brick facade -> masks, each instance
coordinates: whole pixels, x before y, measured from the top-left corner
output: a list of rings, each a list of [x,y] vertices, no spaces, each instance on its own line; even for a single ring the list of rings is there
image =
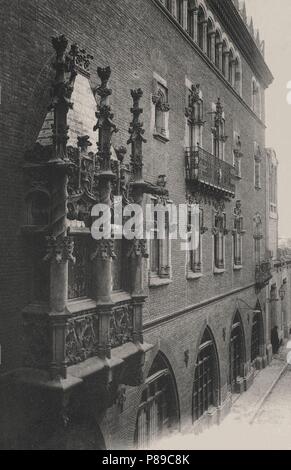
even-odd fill
[[[225,273],[213,274],[213,205],[203,204],[204,224],[209,229],[202,237],[202,276],[196,279],[186,280],[186,253],[180,250],[180,240],[172,240],[171,247],[172,276],[168,283],[149,288],[147,265],[144,271],[146,301],[143,316],[145,342],[155,346],[146,356],[145,372],[149,371],[158,350],[165,355],[172,369],[177,389],[181,430],[192,426],[192,397],[194,370],[200,342],[206,326],[210,328],[216,344],[219,362],[220,404],[212,421],[221,420],[231,404],[231,393],[229,383],[229,342],[234,315],[239,310],[243,327],[245,363],[244,368],[244,390],[251,384],[253,371],[251,361],[252,317],[258,301],[261,307],[265,334],[262,356],[266,356],[266,347],[270,341],[266,329],[270,322],[266,318],[268,293],[263,289],[259,294],[255,289],[254,232],[254,215],[259,212],[262,222],[262,232],[266,235],[266,163],[264,152],[261,162],[261,189],[254,188],[254,141],[263,151],[265,147],[265,134],[264,83],[261,84],[262,119],[252,111],[251,85],[255,73],[243,50],[239,50],[242,63],[242,98],[231,86],[211,62],[187,36],[178,23],[160,6],[160,2],[151,0],[93,1],[77,1],[33,0],[4,2],[5,16],[1,55],[3,67],[1,79],[2,101],[0,110],[3,114],[1,156],[1,212],[3,216],[1,227],[1,317],[0,340],[2,351],[1,374],[21,366],[22,309],[31,302],[32,282],[32,261],[21,228],[25,214],[24,188],[22,165],[24,149],[31,147],[36,140],[47,112],[50,81],[53,76],[50,37],[62,34],[94,56],[91,66],[91,87],[95,88],[98,82],[96,67],[110,65],[112,72],[110,86],[113,91],[111,102],[119,132],[113,138],[113,145],[126,145],[130,120],[130,89],[140,87],[144,92],[141,104],[143,111],[142,119],[147,142],[144,146],[144,173],[147,180],[155,184],[159,175],[166,174],[169,197],[174,204],[184,204],[186,195],[184,150],[185,144],[185,132],[186,80],[200,85],[203,96],[205,120],[203,135],[203,148],[212,153],[211,117],[212,105],[220,98],[224,110],[227,139],[225,146],[225,161],[233,165],[234,132],[239,133],[242,145],[241,178],[236,180],[236,198],[225,203],[226,223],[229,231],[225,238]],[[104,414],[95,412],[107,448],[132,446],[134,438],[137,412],[143,387],[127,387],[123,411],[115,404]],[[169,107],[169,142],[162,142],[153,137],[153,109],[152,102],[154,73],[167,82]],[[232,235],[234,206],[237,200],[241,201],[245,232],[242,243],[242,269],[233,270],[233,248]],[[267,248],[265,235],[261,243],[262,259]],[[189,352],[189,362],[185,364],[185,351]]]

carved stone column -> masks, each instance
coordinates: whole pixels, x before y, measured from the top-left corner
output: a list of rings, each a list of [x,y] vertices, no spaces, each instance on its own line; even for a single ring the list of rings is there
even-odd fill
[[[143,125],[139,120],[140,115],[144,111],[139,106],[139,102],[143,94],[141,89],[131,91],[133,102],[133,106],[131,109],[133,116],[129,131],[130,137],[127,143],[131,145],[131,163],[134,181],[132,183],[132,195],[134,203],[142,206],[143,202],[143,194],[145,190],[145,183],[143,179],[143,160],[142,147],[145,140],[143,136],[144,132]],[[131,244],[129,255],[131,270],[131,293],[134,300],[134,314],[133,318],[134,324],[134,341],[142,342],[142,315],[143,305],[145,298],[143,291],[143,258],[148,257],[146,250],[146,240],[134,239]]]
[[[68,137],[67,116],[69,109],[73,106],[70,100],[77,71],[71,65],[66,52],[68,41],[63,35],[51,40],[56,53],[56,60],[54,66],[56,73],[52,89],[52,100],[50,108],[54,114],[53,137],[53,150],[48,165],[51,182],[51,224],[50,228],[51,236],[47,238],[47,253],[45,260],[50,262],[50,317],[52,349],[51,365],[50,369],[53,377],[57,376],[66,377],[66,368],[65,359],[66,355],[65,346],[66,323],[69,316],[67,309],[68,281],[68,261],[74,262],[73,253],[73,242],[67,235],[67,205],[68,195],[67,190],[68,174],[71,164],[67,156],[67,143]]]
[[[112,182],[114,178],[114,174],[111,168],[111,142],[112,134],[118,130],[112,120],[114,116],[110,107],[109,98],[112,92],[108,87],[108,83],[111,73],[110,67],[102,68],[98,67],[97,72],[102,84],[97,89],[97,93],[100,97],[100,103],[96,115],[97,119],[97,123],[93,130],[99,129],[98,154],[100,165],[99,185],[100,191],[100,203],[105,204],[111,209],[111,200]],[[112,299],[112,258],[115,258],[113,240],[103,238],[96,241],[97,245],[96,250],[92,257],[95,261],[96,265],[96,292],[97,306],[99,321],[99,332],[98,345],[100,357],[110,357],[110,322],[113,304]]]

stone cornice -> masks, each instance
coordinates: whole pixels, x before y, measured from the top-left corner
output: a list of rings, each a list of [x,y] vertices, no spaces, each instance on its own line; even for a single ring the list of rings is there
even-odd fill
[[[267,65],[261,52],[258,48],[253,38],[235,6],[231,0],[206,0],[210,8],[217,16],[227,32],[231,37],[253,70],[258,78],[266,88],[272,83],[274,78],[270,70]]]

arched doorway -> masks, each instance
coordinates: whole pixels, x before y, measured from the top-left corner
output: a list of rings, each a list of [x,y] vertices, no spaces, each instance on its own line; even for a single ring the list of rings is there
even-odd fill
[[[245,350],[245,345],[243,329],[241,318],[239,312],[237,312],[234,318],[231,331],[230,344],[230,383],[231,389],[234,393],[236,390],[236,385],[239,378],[244,376]]]
[[[262,356],[262,347],[264,343],[264,331],[262,313],[259,302],[253,313],[252,331],[251,338],[251,362],[256,368],[258,359]]]
[[[172,370],[165,356],[160,351],[154,360],[147,379],[143,388],[141,400],[139,407],[136,425],[135,436],[135,446],[140,449],[147,449],[158,439],[162,438],[170,432],[178,430],[179,422],[179,411],[178,398],[175,380]]]
[[[199,419],[208,411],[211,406],[218,406],[219,402],[219,367],[217,351],[213,337],[209,328],[206,328],[201,341],[195,366],[193,390],[193,423]]]

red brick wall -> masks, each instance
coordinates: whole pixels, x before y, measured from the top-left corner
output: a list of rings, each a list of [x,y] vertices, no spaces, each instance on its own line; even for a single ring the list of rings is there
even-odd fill
[[[144,316],[145,323],[174,313],[204,300],[252,284],[254,280],[253,235],[253,215],[259,210],[265,224],[265,161],[262,162],[262,190],[254,190],[253,140],[264,149],[264,127],[250,110],[252,70],[243,58],[243,96],[247,106],[214,71],[151,0],[58,1],[54,0],[1,0],[1,6],[5,13],[1,44],[1,82],[2,88],[0,166],[1,170],[0,201],[1,224],[0,228],[1,290],[0,338],[3,364],[0,368],[0,373],[20,363],[20,336],[21,310],[31,299],[31,258],[20,230],[24,212],[24,185],[21,165],[25,148],[32,145],[42,125],[49,99],[49,81],[52,75],[50,65],[52,58],[51,36],[65,34],[71,42],[76,42],[94,56],[91,78],[92,87],[97,86],[96,66],[112,66],[112,104],[116,123],[120,131],[114,138],[115,145],[125,144],[128,137],[131,104],[130,89],[140,87],[144,90],[142,105],[144,109],[143,118],[147,141],[144,148],[145,177],[153,182],[166,164],[170,198],[175,203],[183,203],[185,199],[184,161],[185,107],[185,76],[194,83],[200,83],[203,94],[206,120],[203,138],[205,149],[211,150],[211,118],[207,113],[211,111],[211,104],[220,97],[225,110],[227,142],[225,152],[225,160],[232,164],[232,150],[233,130],[240,131],[243,152],[242,167],[242,180],[237,183],[236,199],[241,199],[246,233],[243,238],[243,269],[234,273],[232,265],[232,231],[226,237],[226,273],[214,276],[212,270],[213,245],[211,230],[212,207],[206,205],[204,209],[205,224],[209,229],[203,237],[203,276],[198,280],[187,281],[185,277],[185,253],[180,251],[179,241],[172,241],[172,265],[173,277],[171,285],[145,289],[148,296]],[[147,342],[161,344],[173,358],[172,366],[176,376],[182,415],[189,415],[197,341],[206,322],[210,325],[218,345],[221,373],[221,384],[225,396],[228,373],[228,339],[237,297],[242,297],[253,307],[256,302],[255,291],[251,288],[241,293],[233,295],[202,309],[196,309],[170,322],[145,332]],[[154,70],[167,81],[171,109],[169,118],[170,142],[165,144],[154,139],[150,131],[152,80]],[[112,410],[115,422],[111,430],[113,435],[120,432],[120,424],[127,422],[125,433],[134,428],[136,415],[131,402],[128,410],[118,419]],[[241,310],[247,343],[247,359],[250,353],[250,325],[247,320],[247,310]],[[235,201],[226,204],[227,226],[231,231],[233,221],[231,217]],[[190,349],[190,362],[187,370],[183,361],[185,349]],[[225,326],[227,334],[225,343],[222,338],[222,330]]]

